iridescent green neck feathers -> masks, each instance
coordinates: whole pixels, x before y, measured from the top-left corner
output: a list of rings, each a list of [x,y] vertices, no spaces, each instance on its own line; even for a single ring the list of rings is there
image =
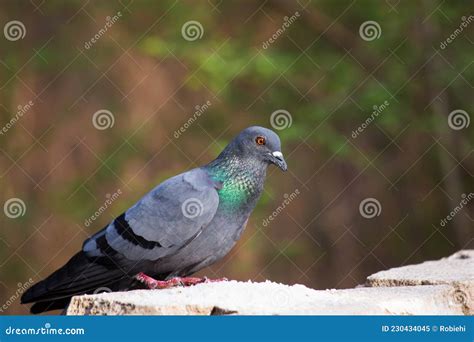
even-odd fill
[[[236,209],[248,206],[254,206],[262,190],[266,172],[266,164],[249,158],[242,158],[235,156],[221,156],[209,164],[206,168],[209,174],[213,180],[218,181],[222,183],[222,188],[218,190],[219,195],[222,207],[230,209]]]

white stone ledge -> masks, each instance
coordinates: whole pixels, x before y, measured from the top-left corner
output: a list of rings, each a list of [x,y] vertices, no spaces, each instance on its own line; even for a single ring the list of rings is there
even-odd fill
[[[214,283],[205,283],[190,287],[159,290],[144,290],[76,296],[72,300],[67,311],[68,315],[215,315],[230,314],[255,315],[472,315],[474,311],[474,250],[459,252],[448,258],[382,271],[367,278],[367,287],[339,290],[314,290],[301,285],[289,286],[268,281],[259,283],[233,281]]]

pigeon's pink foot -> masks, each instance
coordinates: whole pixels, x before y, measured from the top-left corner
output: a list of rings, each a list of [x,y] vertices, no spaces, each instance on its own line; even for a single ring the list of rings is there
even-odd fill
[[[163,289],[175,287],[181,285],[180,280],[179,282],[178,278],[173,278],[169,280],[161,281],[163,280],[157,280],[149,276],[142,272],[141,272],[135,276],[136,279],[142,283],[149,289]]]
[[[189,286],[201,283],[206,283],[215,282],[228,281],[228,279],[226,278],[224,278],[210,279],[206,277],[201,278],[195,277],[184,277],[182,278],[172,278],[175,279],[180,279],[180,280],[184,287],[185,286]]]
[[[213,279],[209,279],[206,277],[202,278],[194,277],[175,277],[168,280],[157,280],[141,272],[135,276],[136,279],[145,285],[148,289],[165,289],[174,287],[179,286],[190,286],[202,283],[215,282],[226,281],[229,279],[225,278]]]

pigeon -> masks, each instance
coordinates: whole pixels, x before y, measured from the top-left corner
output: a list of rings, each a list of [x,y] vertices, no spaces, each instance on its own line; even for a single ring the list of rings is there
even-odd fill
[[[210,265],[224,257],[238,241],[262,192],[268,165],[273,164],[285,172],[288,168],[282,153],[280,139],[276,133],[264,127],[254,126],[243,130],[226,146],[216,159],[205,165],[169,178],[154,188],[130,208],[111,222],[104,228],[84,241],[82,248],[68,262],[45,279],[35,284],[24,293],[21,299],[21,303],[34,303],[29,310],[34,314],[67,307],[73,295],[148,288],[164,288],[181,285],[192,285],[213,280],[191,277],[192,274]]]

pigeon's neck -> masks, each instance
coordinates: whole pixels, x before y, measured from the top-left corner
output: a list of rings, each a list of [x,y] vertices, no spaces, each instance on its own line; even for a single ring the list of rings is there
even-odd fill
[[[255,205],[262,191],[266,174],[267,164],[254,158],[240,156],[223,153],[215,160],[206,166],[207,171],[213,180],[218,181],[222,183],[222,188],[218,190],[220,200],[223,206],[232,209],[246,209],[251,210]]]

